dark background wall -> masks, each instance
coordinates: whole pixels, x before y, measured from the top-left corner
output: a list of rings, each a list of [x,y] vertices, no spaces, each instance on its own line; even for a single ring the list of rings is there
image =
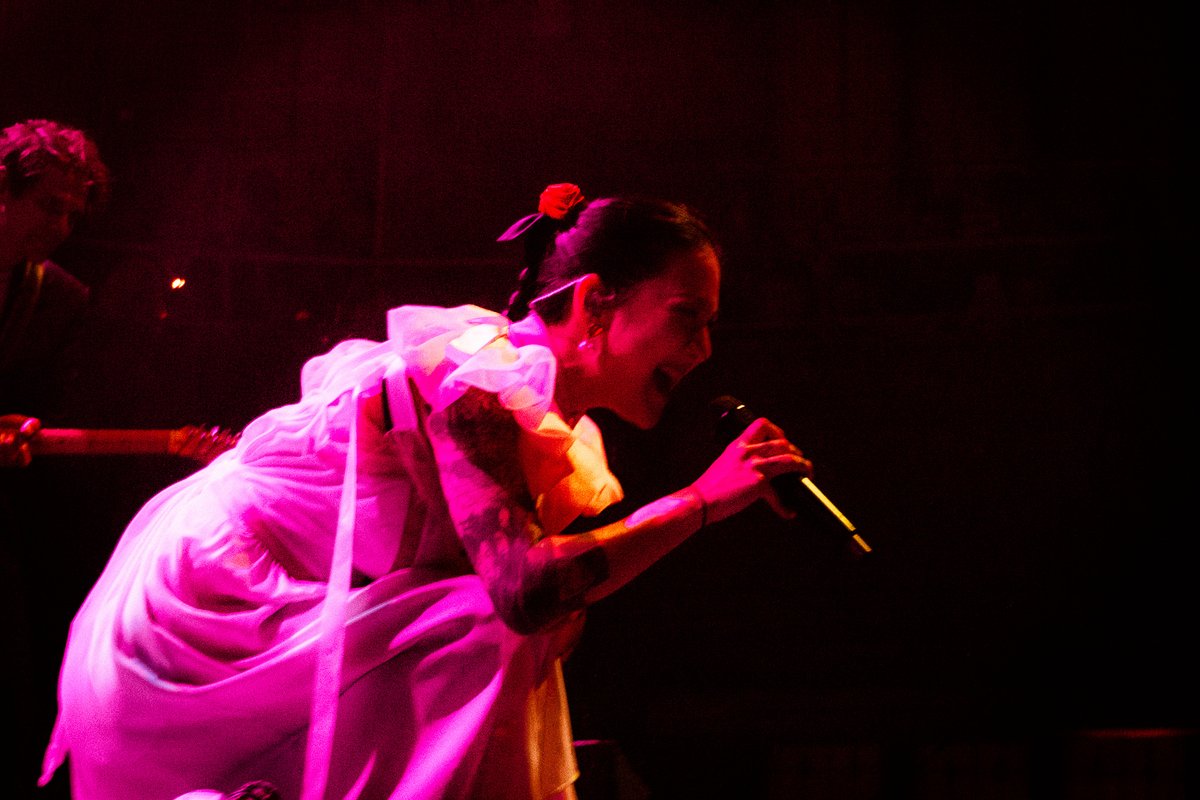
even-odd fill
[[[301,363],[343,336],[382,336],[384,310],[403,303],[503,305],[516,271],[494,237],[531,208],[545,183],[572,180],[592,196],[638,190],[691,202],[710,216],[728,251],[717,355],[682,386],[663,425],[646,434],[601,417],[632,504],[689,482],[715,453],[708,400],[731,392],[782,424],[817,463],[817,480],[877,549],[872,560],[855,559],[832,537],[758,509],[705,531],[593,612],[585,639],[567,666],[577,737],[616,743],[627,797],[644,788],[660,798],[735,786],[739,797],[1089,797],[1098,788],[1182,797],[1196,725],[1194,623],[1181,410],[1189,393],[1177,297],[1192,259],[1194,158],[1184,130],[1182,22],[1156,3],[750,2],[334,2],[330,0],[45,2],[0,2],[0,118],[53,117],[91,130],[115,174],[113,204],[58,255],[94,289],[97,304],[75,406],[79,424],[101,427],[241,426],[265,409],[296,397]],[[46,566],[63,608],[81,600],[128,515],[185,468],[159,459],[126,457],[39,466],[63,472],[63,504],[87,514]],[[42,634],[54,662],[67,622],[56,618]]]

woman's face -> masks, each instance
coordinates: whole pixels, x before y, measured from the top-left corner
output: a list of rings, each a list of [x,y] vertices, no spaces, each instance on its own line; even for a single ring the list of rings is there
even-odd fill
[[[671,257],[662,273],[633,287],[613,310],[604,331],[598,361],[603,406],[637,427],[645,429],[657,424],[672,391],[682,378],[711,355],[710,326],[718,314],[720,267],[717,256],[711,247],[705,246],[695,251],[680,253]]]

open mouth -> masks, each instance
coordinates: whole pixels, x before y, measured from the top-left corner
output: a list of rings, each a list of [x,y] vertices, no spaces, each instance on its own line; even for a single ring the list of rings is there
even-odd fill
[[[665,397],[671,393],[678,382],[678,379],[662,369],[655,369],[652,378],[654,387],[659,393]]]

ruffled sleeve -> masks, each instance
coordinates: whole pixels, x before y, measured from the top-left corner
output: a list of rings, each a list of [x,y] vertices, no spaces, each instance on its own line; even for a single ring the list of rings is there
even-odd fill
[[[449,309],[424,306],[406,306],[390,310],[388,320],[389,341],[407,367],[406,374],[434,411],[443,410],[473,387],[495,394],[502,406],[512,412],[521,430],[519,458],[546,535],[559,533],[578,516],[593,516],[624,497],[618,479],[609,471],[600,431],[593,421],[585,416],[572,427],[565,421],[553,402],[556,364],[543,331],[532,329],[523,321],[521,343],[515,346],[508,336],[508,322],[503,316],[471,304]]]

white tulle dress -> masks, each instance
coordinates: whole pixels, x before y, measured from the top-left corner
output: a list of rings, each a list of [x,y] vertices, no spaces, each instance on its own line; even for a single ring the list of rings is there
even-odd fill
[[[480,307],[405,306],[388,312],[388,341],[348,340],[304,365],[300,402],[269,411],[248,425],[235,448],[150,500],[132,520],[72,624],[60,679],[58,720],[46,756],[43,783],[66,761],[75,800],[168,800],[196,790],[228,791],[251,780],[271,781],[285,800],[344,799],[544,798],[571,791],[577,771],[554,631],[523,637],[504,627],[466,557],[447,511],[432,454],[418,422],[422,402],[437,412],[474,387],[495,393],[521,426],[519,457],[546,533],[557,533],[579,515],[593,515],[621,498],[621,487],[608,468],[598,428],[586,417],[571,427],[553,406],[555,363],[536,316],[514,324]]]

